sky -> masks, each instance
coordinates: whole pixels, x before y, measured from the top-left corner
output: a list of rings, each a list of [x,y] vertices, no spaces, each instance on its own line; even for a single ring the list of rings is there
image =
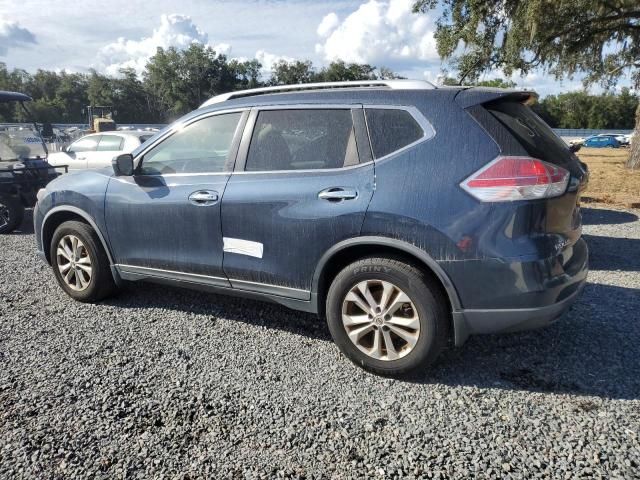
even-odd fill
[[[106,2],[67,0],[0,0],[0,60],[10,68],[21,68],[31,72],[41,69],[83,72],[93,68],[104,73],[114,74],[122,67],[131,67],[140,72],[157,46],[183,48],[194,42],[209,45],[233,58],[247,59],[256,58],[264,65],[264,75],[268,76],[269,67],[277,60],[308,59],[321,66],[338,59],[387,67],[406,77],[436,81],[443,65],[437,54],[433,35],[437,13],[431,15],[411,13],[412,0],[332,0],[317,2],[309,0],[173,0],[113,0]],[[558,82],[539,71],[523,77],[515,75],[511,78],[518,86],[536,90],[542,95],[581,89],[582,85],[579,79]],[[497,72],[487,77],[502,76]]]

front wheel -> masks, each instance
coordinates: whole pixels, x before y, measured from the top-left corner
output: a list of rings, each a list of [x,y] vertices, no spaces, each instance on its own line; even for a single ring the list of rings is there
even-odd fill
[[[0,199],[0,234],[6,234],[11,232],[20,226],[23,222],[25,209],[19,198],[11,196],[2,196]]]
[[[87,224],[77,221],[68,221],[60,225],[54,233],[50,247],[50,257],[55,276],[62,289],[71,297],[76,300],[90,303],[99,301],[111,295],[116,289],[108,258],[95,231]]]
[[[359,366],[374,373],[391,376],[405,374],[427,366],[432,363],[446,345],[449,323],[447,309],[436,285],[418,269],[404,262],[390,258],[366,258],[353,263],[341,271],[334,280],[328,292],[326,306],[328,326],[335,342],[343,353]]]

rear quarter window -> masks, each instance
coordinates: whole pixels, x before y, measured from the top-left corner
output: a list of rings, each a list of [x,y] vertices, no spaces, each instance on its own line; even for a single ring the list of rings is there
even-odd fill
[[[366,108],[366,118],[374,156],[377,159],[383,157],[401,149],[421,139],[425,136],[425,132],[409,111],[403,109],[383,108]]]

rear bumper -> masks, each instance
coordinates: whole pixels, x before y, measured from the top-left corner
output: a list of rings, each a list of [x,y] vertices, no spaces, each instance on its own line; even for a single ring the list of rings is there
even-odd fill
[[[568,297],[561,301],[553,304],[535,308],[492,310],[465,310],[458,313],[456,321],[456,345],[462,344],[469,335],[514,332],[545,327],[555,322],[576,302],[584,286],[583,282],[576,291]],[[458,336],[458,329],[461,330]]]
[[[509,281],[502,284],[500,290],[495,292],[492,300],[496,302],[496,308],[487,308],[486,304],[478,308],[469,306],[453,313],[456,345],[462,345],[469,335],[513,332],[544,327],[559,319],[577,300],[586,282],[588,270],[588,250],[586,242],[580,238],[573,247],[571,255],[565,262],[554,260],[552,268],[520,268],[520,273],[532,272],[536,275],[525,274],[513,283]],[[508,305],[499,305],[507,292],[510,296]],[[513,269],[513,262],[509,267]]]

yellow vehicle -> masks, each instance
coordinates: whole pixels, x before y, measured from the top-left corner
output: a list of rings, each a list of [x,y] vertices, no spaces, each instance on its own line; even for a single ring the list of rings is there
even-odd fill
[[[118,113],[110,106],[90,106],[86,106],[86,110],[82,112],[86,113],[90,131],[90,133],[104,132],[116,130],[117,125],[113,117]]]

